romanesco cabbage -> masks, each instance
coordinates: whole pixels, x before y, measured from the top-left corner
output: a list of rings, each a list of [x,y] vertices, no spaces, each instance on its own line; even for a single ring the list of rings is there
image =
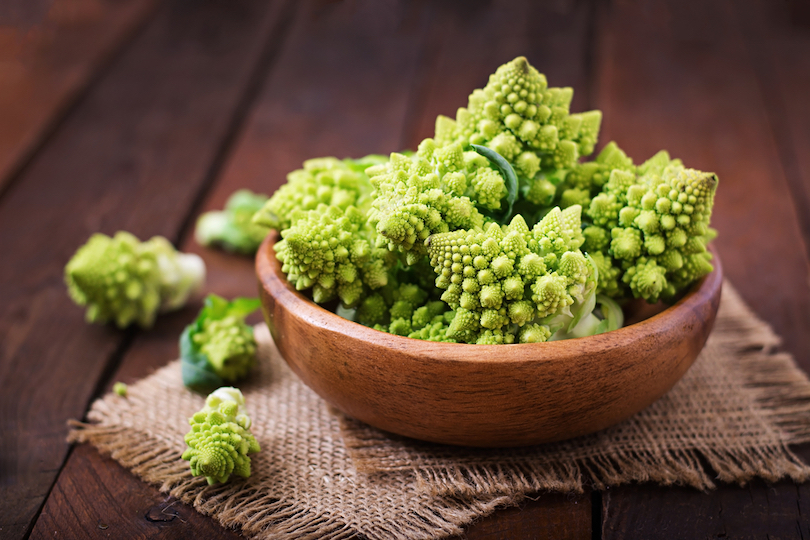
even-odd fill
[[[98,233],[93,235],[86,244],[80,247],[65,267],[65,279],[70,297],[81,306],[87,306],[86,316],[87,322],[102,323],[114,321],[118,327],[123,328],[135,323],[143,327],[151,327],[158,312],[178,309],[184,305],[190,295],[201,289],[205,276],[205,266],[199,255],[178,253],[164,237],[156,236],[142,243],[132,234],[122,231],[111,237]]]
[[[257,309],[260,304],[258,299],[238,298],[230,302],[216,295],[209,294],[198,316],[193,323],[186,327],[180,338],[181,366],[183,381],[186,386],[207,388],[221,386],[224,382],[233,383],[245,377],[255,362],[257,346],[251,327],[245,323],[245,317]]]
[[[291,214],[297,210],[313,210],[322,204],[345,209],[349,206],[362,207],[370,202],[369,195],[373,189],[364,171],[370,166],[386,162],[386,157],[371,155],[358,160],[329,158],[318,158],[307,160],[304,164],[303,168],[289,173],[287,177],[287,181],[259,211],[254,218],[254,223],[281,231],[291,226]]]
[[[608,143],[593,161],[581,161],[595,149],[601,118],[600,111],[570,114],[571,88],[549,88],[545,78],[521,56],[497,69],[483,89],[475,90],[454,118],[437,117],[435,135],[420,142],[416,151],[352,160],[325,158],[307,161],[257,214],[256,221],[278,229],[283,239],[275,246],[283,271],[298,290],[310,290],[316,303],[339,299],[338,313],[364,325],[390,333],[419,339],[480,344],[525,343],[586,336],[616,329],[624,323],[620,303],[632,297],[671,301],[712,269],[706,244],[716,233],[708,226],[718,177],[687,168],[661,151],[638,167],[615,142]]]
[[[188,447],[182,455],[182,459],[190,461],[190,466],[193,476],[205,476],[209,484],[226,483],[232,474],[245,478],[251,475],[249,454],[259,452],[260,446],[250,431],[251,419],[244,411],[245,401],[241,391],[232,387],[223,387],[216,390],[207,397],[205,407],[188,419],[192,429],[185,436],[185,441]]]

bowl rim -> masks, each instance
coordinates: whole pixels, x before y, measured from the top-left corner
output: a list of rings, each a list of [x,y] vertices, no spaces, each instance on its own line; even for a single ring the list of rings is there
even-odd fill
[[[551,361],[569,356],[573,349],[578,349],[578,356],[585,350],[595,351],[626,347],[637,341],[640,335],[658,334],[673,324],[673,318],[686,320],[689,313],[697,311],[711,297],[714,290],[722,285],[722,264],[714,246],[709,246],[714,270],[694,284],[687,293],[674,304],[648,318],[613,331],[597,335],[564,340],[525,344],[519,343],[494,345],[435,342],[386,333],[344,318],[314,302],[295,289],[281,271],[281,264],[275,256],[273,246],[280,238],[280,233],[272,229],[260,246],[256,254],[255,267],[260,287],[277,302],[283,304],[291,315],[325,331],[337,334],[344,338],[368,342],[384,347],[405,350],[413,356],[440,357],[443,361],[480,362],[491,362],[502,364],[526,362],[529,358],[539,361]],[[542,349],[542,355],[529,353],[530,349]],[[473,350],[480,354],[469,355]],[[578,347],[571,347],[574,342]]]

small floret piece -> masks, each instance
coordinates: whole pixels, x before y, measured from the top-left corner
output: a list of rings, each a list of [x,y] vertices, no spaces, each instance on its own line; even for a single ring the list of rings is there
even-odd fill
[[[685,168],[676,160],[670,161],[666,152],[655,155],[639,169],[647,172],[638,179],[637,184],[627,190],[627,206],[620,212],[620,227],[612,231],[611,254],[622,261],[625,272],[623,279],[635,296],[654,303],[660,297],[669,300],[713,269],[706,246],[711,236],[709,225],[718,180],[715,174]],[[633,240],[614,245],[619,237]]]
[[[437,276],[436,287],[446,290],[441,297],[456,313],[446,333],[454,339],[469,343],[509,343],[518,340],[537,340],[553,331],[541,319],[561,315],[554,323],[559,329],[579,315],[569,307],[584,305],[595,289],[595,269],[578,249],[582,242],[579,219],[580,207],[575,206],[562,212],[555,207],[531,232],[521,216],[517,215],[505,229],[492,222],[485,230],[458,231],[430,236],[426,244],[431,263]],[[534,329],[524,337],[518,329],[529,323],[546,325],[547,332]]]
[[[370,169],[368,173],[375,190],[375,199],[369,214],[369,221],[381,238],[380,244],[392,251],[416,251],[423,254],[422,242],[431,234],[481,227],[485,221],[471,196],[478,199],[484,207],[500,206],[500,198],[506,194],[502,178],[479,155],[464,155],[460,143],[439,150],[430,138],[420,144],[419,152],[412,156],[394,153],[388,163]]]
[[[218,245],[229,251],[247,255],[254,255],[268,231],[268,227],[253,222],[253,217],[264,205],[268,199],[266,195],[254,193],[244,189],[235,192],[231,195],[226,203],[224,210],[206,212],[199,217],[195,230],[195,238],[199,244],[206,246]]]
[[[118,327],[123,328],[135,323],[143,327],[150,327],[159,311],[169,311],[183,307],[190,295],[201,289],[205,276],[205,266],[199,255],[178,253],[165,238],[157,236],[143,243],[131,234],[123,231],[112,237],[96,233],[74,255],[65,267],[65,279],[71,298],[80,306],[87,306],[86,316],[87,322],[102,323],[114,321]]]
[[[274,246],[283,271],[298,290],[312,289],[313,299],[320,304],[338,296],[347,307],[355,307],[368,291],[364,287],[373,290],[384,286],[388,281],[388,270],[396,260],[387,250],[375,247],[375,231],[367,226],[365,217],[355,206],[349,206],[345,210],[338,207],[321,205],[315,210],[295,214],[293,226],[281,232],[283,239]]]
[[[119,396],[123,397],[127,397],[128,391],[128,387],[125,383],[118,381],[113,386],[112,391]]]
[[[254,221],[258,224],[281,231],[292,226],[292,214],[297,211],[315,210],[321,204],[345,209],[351,206],[362,207],[370,202],[368,196],[373,190],[364,171],[369,167],[383,163],[387,160],[384,156],[371,155],[356,160],[352,159],[341,160],[331,157],[316,158],[305,161],[302,168],[288,174],[286,183],[278,189],[255,216]]]
[[[190,387],[210,388],[220,386],[225,382],[232,383],[244,378],[254,364],[257,347],[252,328],[245,323],[245,318],[259,307],[259,299],[239,298],[229,301],[211,293],[206,299],[204,305],[195,321],[186,328],[180,337],[181,367],[184,384]]]
[[[241,391],[232,387],[223,387],[216,390],[207,397],[205,406],[188,420],[192,430],[185,435],[185,441],[188,447],[182,455],[182,459],[189,461],[193,476],[205,476],[209,484],[224,483],[228,481],[231,475],[247,478],[251,475],[249,454],[259,452],[260,446],[250,431],[251,420],[245,411],[245,401]]]

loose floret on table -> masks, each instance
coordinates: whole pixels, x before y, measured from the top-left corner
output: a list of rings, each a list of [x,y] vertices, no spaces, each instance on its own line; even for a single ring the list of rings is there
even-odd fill
[[[222,246],[225,250],[247,255],[253,255],[269,231],[267,226],[254,223],[253,219],[255,215],[264,205],[268,199],[267,195],[255,194],[248,190],[238,190],[231,195],[226,203],[224,210],[207,212],[201,215],[197,222],[195,230],[195,238],[202,246]]]
[[[192,476],[205,476],[209,484],[224,483],[233,475],[247,478],[251,475],[249,454],[259,452],[260,446],[250,431],[251,420],[245,411],[245,400],[238,388],[224,387],[216,390],[207,397],[205,407],[190,418],[191,431],[185,435],[185,441],[188,447],[182,455],[182,459],[190,461]]]
[[[245,317],[260,307],[259,299],[240,298],[230,301],[211,293],[206,299],[204,305],[195,321],[186,328],[180,338],[181,366],[184,384],[189,387],[198,388],[210,388],[221,386],[224,382],[233,383],[245,378],[254,364],[257,347],[252,328],[245,323]]]
[[[205,277],[205,265],[198,255],[178,253],[165,238],[157,236],[142,243],[132,234],[122,231],[111,237],[98,233],[93,235],[74,255],[65,267],[65,278],[71,298],[80,306],[87,306],[86,316],[87,322],[102,323],[113,321],[119,327],[123,328],[135,323],[143,327],[151,327],[158,312],[178,309],[184,305],[190,296],[202,287]]]

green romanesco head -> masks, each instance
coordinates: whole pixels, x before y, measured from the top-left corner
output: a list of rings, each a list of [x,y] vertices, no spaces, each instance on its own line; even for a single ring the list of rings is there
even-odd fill
[[[615,149],[607,162],[620,167],[611,169],[609,179],[591,202],[587,216],[593,224],[584,230],[585,242],[584,249],[592,253],[602,252],[593,259],[600,269],[599,292],[612,297],[621,297],[627,287],[635,297],[654,302],[661,298],[670,299],[712,270],[706,246],[713,233],[709,226],[717,180],[717,175],[684,168],[679,160],[672,160],[664,150],[632,170],[628,169],[628,160]]]
[[[458,231],[431,236],[426,244],[431,263],[437,275],[436,286],[444,291],[442,298],[456,312],[447,332],[451,338],[469,343],[508,343],[520,339],[519,328],[563,311],[595,288],[592,267],[578,249],[582,242],[579,220],[580,207],[575,206],[562,212],[556,207],[531,231],[521,216],[516,216],[509,225],[503,228],[493,223],[483,230]],[[537,340],[546,333],[535,328],[525,339]]]
[[[112,320],[120,327],[125,327],[134,322],[143,327],[148,327],[152,325],[161,303],[159,271],[155,254],[145,249],[137,238],[127,232],[119,232],[112,238],[102,234],[95,234],[76,253],[65,268],[65,278],[71,298],[78,304],[87,307],[86,317],[89,322],[102,323]]]
[[[639,178],[637,184],[627,190],[627,205],[620,213],[619,227],[612,230],[611,255],[623,263],[625,273],[623,280],[635,295],[654,303],[660,296],[668,300],[711,271],[710,255],[705,248],[711,234],[709,226],[714,197],[718,183],[716,175],[685,168],[677,161],[671,161],[665,153],[656,155],[640,169],[646,172]]]
[[[386,158],[382,156],[371,155],[358,159],[347,159],[341,160],[332,157],[316,158],[305,161],[303,167],[288,174],[286,183],[278,189],[255,216],[254,221],[258,224],[281,231],[292,226],[292,214],[297,211],[315,210],[321,204],[345,209],[351,206],[363,208],[370,202],[368,196],[372,190],[368,177],[365,173],[366,168],[385,162]]]
[[[338,296],[347,307],[355,307],[369,289],[373,290],[384,286],[388,281],[388,271],[397,260],[385,249],[377,248],[375,240],[376,234],[367,224],[366,216],[353,206],[342,209],[336,206],[321,205],[317,209],[294,214],[293,226],[281,232],[283,239],[275,245],[277,256],[282,263],[282,270],[299,291],[312,288],[313,298],[319,304]]]
[[[481,198],[481,205],[500,205],[500,197],[504,194],[503,179],[489,167],[487,160],[481,161],[478,155],[465,154],[458,143],[438,150],[429,138],[420,145],[420,151],[412,157],[394,153],[388,163],[370,169],[368,173],[375,190],[375,199],[369,214],[369,222],[380,236],[379,246],[387,245],[391,251],[422,251],[422,242],[432,234],[483,226],[484,218],[469,195]],[[477,173],[478,169],[487,169],[488,173]]]
[[[533,177],[534,162],[545,168],[571,168],[580,156],[588,155],[593,152],[601,121],[601,113],[597,111],[575,114],[568,114],[573,92],[572,88],[549,88],[545,77],[529,64],[525,57],[519,57],[498,68],[484,88],[476,90],[469,96],[468,106],[458,110],[455,120],[442,116],[437,117],[435,138],[441,146],[454,142],[487,146],[502,155],[528,178]]]
[[[144,327],[151,327],[158,312],[181,307],[190,295],[201,286],[205,271],[203,262],[198,256],[179,254],[165,238],[155,237],[146,242],[141,242],[132,234],[121,231],[112,238],[102,234],[94,234],[74,255],[65,267],[65,279],[71,298],[80,306],[87,306],[86,317],[89,322],[102,323],[113,321],[122,328],[134,323]]]
[[[244,412],[244,398],[238,389],[228,387],[218,389],[208,396],[205,407],[188,420],[192,430],[184,436],[188,447],[181,458],[189,461],[193,476],[205,476],[209,484],[223,483],[228,481],[232,474],[245,478],[250,476],[250,458],[248,454],[260,451],[259,444],[249,430],[251,423],[250,418]]]
[[[243,317],[229,316],[221,319],[208,319],[203,322],[203,331],[194,334],[193,339],[200,349],[208,358],[209,362],[215,373],[227,382],[234,382],[244,377],[255,362],[255,356],[257,347],[252,328],[245,323]]]

